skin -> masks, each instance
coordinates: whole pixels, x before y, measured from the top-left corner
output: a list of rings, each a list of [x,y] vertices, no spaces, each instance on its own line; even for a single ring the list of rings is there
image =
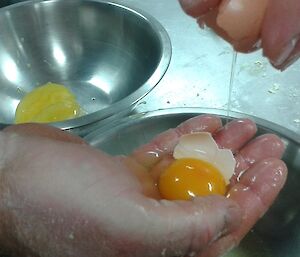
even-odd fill
[[[250,36],[249,38],[243,39],[237,41],[230,38],[226,34],[217,24],[217,20],[218,8],[221,4],[222,0],[179,0],[186,13],[197,19],[200,24],[205,24],[212,28],[222,37],[231,43],[237,51],[244,52],[252,52],[260,47],[263,49],[263,53],[270,61],[273,66],[278,69],[284,70],[296,61],[300,56],[300,43],[299,39],[300,31],[300,5],[298,0],[288,0],[284,1],[280,0],[270,0],[267,7],[261,26],[260,32],[258,36]]]
[[[0,237],[1,249],[8,252],[13,256],[47,256],[82,257],[107,256],[126,257],[143,256],[147,257],[170,256],[218,256],[237,245],[244,236],[268,209],[284,185],[287,174],[287,168],[280,158],[284,150],[282,141],[275,135],[265,135],[255,138],[256,126],[251,120],[239,120],[222,127],[220,119],[214,116],[203,115],[190,119],[174,129],[170,129],[134,151],[130,156],[122,156],[112,157],[83,143],[81,139],[64,132],[45,126],[33,125],[12,126],[0,133],[1,150],[0,155],[1,178],[0,183]],[[232,149],[238,162],[234,176],[229,187],[227,197],[215,196],[196,198],[192,201],[169,201],[157,199],[157,195],[146,195],[152,191],[149,181],[155,181],[164,168],[172,161],[171,154],[181,135],[198,131],[212,132],[219,146]]]

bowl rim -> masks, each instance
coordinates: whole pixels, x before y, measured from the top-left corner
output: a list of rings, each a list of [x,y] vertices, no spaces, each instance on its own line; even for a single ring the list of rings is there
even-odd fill
[[[124,128],[128,127],[152,118],[165,117],[180,115],[195,115],[193,116],[209,114],[210,115],[216,115],[223,119],[250,119],[256,123],[259,128],[265,129],[271,133],[278,135],[279,137],[283,137],[300,145],[300,135],[295,132],[280,125],[271,121],[252,115],[236,111],[230,111],[222,109],[209,108],[195,107],[174,107],[172,108],[158,109],[156,110],[138,113],[135,113],[126,117],[120,119],[116,119],[106,123],[105,122],[96,128],[91,132],[86,134],[83,138],[85,140],[89,143],[97,144],[97,140],[99,142],[100,138],[105,138]]]
[[[68,1],[73,3],[84,2],[92,2],[109,5],[115,8],[120,8],[125,10],[129,13],[138,17],[139,18],[144,20],[150,26],[152,30],[157,36],[162,48],[161,51],[161,55],[158,63],[153,73],[139,88],[120,100],[98,111],[84,115],[84,116],[73,119],[46,124],[65,130],[80,129],[82,127],[86,127],[96,122],[98,122],[116,113],[132,106],[146,96],[161,81],[168,69],[171,61],[172,53],[172,47],[171,40],[166,30],[160,22],[156,18],[145,11],[126,4],[126,5],[120,3],[116,0],[84,0],[86,1],[78,0],[29,0],[0,8],[0,14],[19,7],[28,5],[52,3],[62,3]],[[2,128],[13,124],[2,123],[0,126]]]

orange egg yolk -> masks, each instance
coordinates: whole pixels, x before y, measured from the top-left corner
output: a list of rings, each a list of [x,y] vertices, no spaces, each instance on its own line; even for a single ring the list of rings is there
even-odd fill
[[[161,174],[158,185],[160,193],[162,198],[169,200],[189,200],[194,197],[199,196],[205,196],[215,194],[224,195],[226,191],[226,184],[224,178],[219,170],[211,164],[207,162],[201,160],[189,158],[185,158],[176,160]]]

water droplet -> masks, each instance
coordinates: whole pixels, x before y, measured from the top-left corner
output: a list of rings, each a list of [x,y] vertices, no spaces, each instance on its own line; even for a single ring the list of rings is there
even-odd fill
[[[254,176],[251,178],[251,182],[254,183],[255,183],[255,182],[257,178],[258,177]]]
[[[250,187],[246,187],[241,190],[245,192],[246,192],[250,190]]]

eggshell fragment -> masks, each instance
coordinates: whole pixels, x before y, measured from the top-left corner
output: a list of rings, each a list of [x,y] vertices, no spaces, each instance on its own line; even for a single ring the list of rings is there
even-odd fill
[[[228,149],[220,149],[210,133],[204,132],[200,132],[182,136],[174,149],[173,156],[175,159],[192,158],[202,160],[208,162],[212,164],[221,172],[224,177],[226,184],[229,184],[229,179],[233,176],[236,164],[236,162],[232,152]]]
[[[262,24],[267,6],[270,0],[223,0],[219,7],[219,12],[217,18],[217,25],[225,31],[232,40],[239,41],[248,38],[258,37],[260,33]]]

